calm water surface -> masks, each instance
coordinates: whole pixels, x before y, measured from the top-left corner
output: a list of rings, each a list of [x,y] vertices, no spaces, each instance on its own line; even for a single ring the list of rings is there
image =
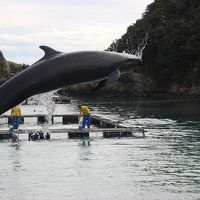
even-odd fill
[[[176,199],[185,200],[200,199],[200,106],[199,102],[166,102],[162,103],[152,102],[147,103],[130,103],[102,104],[90,103],[95,113],[99,113],[117,120],[121,123],[131,126],[140,126],[145,128],[147,137],[143,139],[126,138],[116,139],[104,139],[100,137],[93,137],[90,146],[83,146],[81,140],[68,140],[67,134],[55,134],[50,141],[27,141],[27,136],[22,136],[20,142],[14,144],[8,141],[0,141],[0,199],[5,200],[62,200],[67,199],[72,200],[81,199],[96,200],[119,199],[125,200],[140,199],[157,199],[172,200]],[[69,109],[73,110],[73,104]],[[65,105],[62,109],[68,109]]]

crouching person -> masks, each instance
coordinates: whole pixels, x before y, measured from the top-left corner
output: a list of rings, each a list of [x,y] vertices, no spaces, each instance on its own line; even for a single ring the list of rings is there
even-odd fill
[[[83,117],[81,129],[84,130],[86,125],[87,122],[87,128],[90,129],[91,119],[90,112],[90,108],[89,110],[88,106],[84,105],[80,105],[79,107],[80,111],[79,118]]]
[[[13,130],[17,130],[19,126],[19,124],[21,120],[21,110],[19,106],[16,106],[12,108],[11,111],[12,125]]]

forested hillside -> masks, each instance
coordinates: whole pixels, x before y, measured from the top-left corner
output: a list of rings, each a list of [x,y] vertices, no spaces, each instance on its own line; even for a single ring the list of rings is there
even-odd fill
[[[109,96],[117,95],[120,96],[127,96],[130,98],[136,98],[140,99],[155,98],[165,99],[172,98],[200,98],[200,0],[155,0],[152,4],[148,5],[141,18],[127,28],[127,32],[120,38],[113,41],[113,43],[105,50],[109,51],[124,52],[137,55],[141,53],[141,49],[145,47],[143,51],[142,58],[143,63],[140,68],[134,69],[128,74],[121,77],[117,84],[116,84],[111,87],[102,89],[94,95]],[[11,62],[7,63],[3,61],[0,64],[0,78],[4,78],[8,76],[12,73],[16,73],[21,70],[27,67],[26,65],[18,65]],[[82,86],[82,85],[66,87],[66,92],[70,94],[90,94],[93,87],[93,85]]]
[[[18,64],[14,62],[8,61],[7,61],[3,55],[3,54],[0,50],[0,84],[1,84],[5,81],[12,77],[14,75],[18,73],[27,67],[28,67],[28,65],[22,64]]]
[[[200,0],[155,0],[155,2],[149,5],[146,10],[141,19],[140,19],[134,24],[128,27],[127,32],[119,39],[113,42],[107,50],[114,51],[131,53],[136,54],[138,50],[145,40],[147,43],[143,53],[142,59],[144,64],[142,72],[149,75],[156,83],[155,85],[157,90],[164,91],[172,91],[184,89],[189,91],[191,88],[199,90],[200,82]]]
[[[143,65],[138,69],[133,69],[133,72],[122,77],[117,84],[110,88],[99,91],[100,95],[111,95],[111,93],[123,95],[135,98],[193,98],[200,97],[200,0],[155,0],[152,4],[148,5],[141,18],[127,28],[127,32],[120,38],[115,40],[107,49],[109,51],[124,52],[132,54],[136,54],[140,53],[141,49],[145,46],[142,57]],[[71,92],[75,91],[82,92],[81,90],[68,87],[67,90]],[[87,91],[84,85],[84,90],[86,93]],[[82,86],[78,88],[83,88]]]
[[[2,52],[0,50],[0,81],[3,80],[9,79],[8,78],[10,74],[10,67],[8,63],[4,57]]]

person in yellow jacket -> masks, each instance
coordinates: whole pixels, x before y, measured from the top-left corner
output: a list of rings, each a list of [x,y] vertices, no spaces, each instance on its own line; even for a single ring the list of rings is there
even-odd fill
[[[85,129],[86,123],[87,121],[87,128],[90,128],[91,121],[90,110],[88,106],[84,105],[80,105],[79,107],[80,111],[80,118],[82,116],[83,117],[82,126],[82,127],[80,128]]]
[[[21,110],[19,106],[16,106],[12,108],[11,111],[11,115],[12,119],[13,129],[18,129],[21,118]]]

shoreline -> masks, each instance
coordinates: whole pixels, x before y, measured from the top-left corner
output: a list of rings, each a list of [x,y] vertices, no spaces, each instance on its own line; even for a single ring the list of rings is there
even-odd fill
[[[156,102],[189,102],[187,101],[199,102],[200,104],[200,95],[188,95],[184,94],[180,95],[174,94],[166,94],[160,93],[148,95],[149,96],[141,95],[141,94],[137,96],[138,95],[133,94],[121,93],[117,94],[112,92],[103,92],[93,94],[87,90],[88,91],[83,90],[79,90],[73,91],[75,90],[60,89],[62,90],[58,90],[58,94],[74,98],[83,99],[87,100],[98,101],[103,102],[101,101],[108,102]]]

